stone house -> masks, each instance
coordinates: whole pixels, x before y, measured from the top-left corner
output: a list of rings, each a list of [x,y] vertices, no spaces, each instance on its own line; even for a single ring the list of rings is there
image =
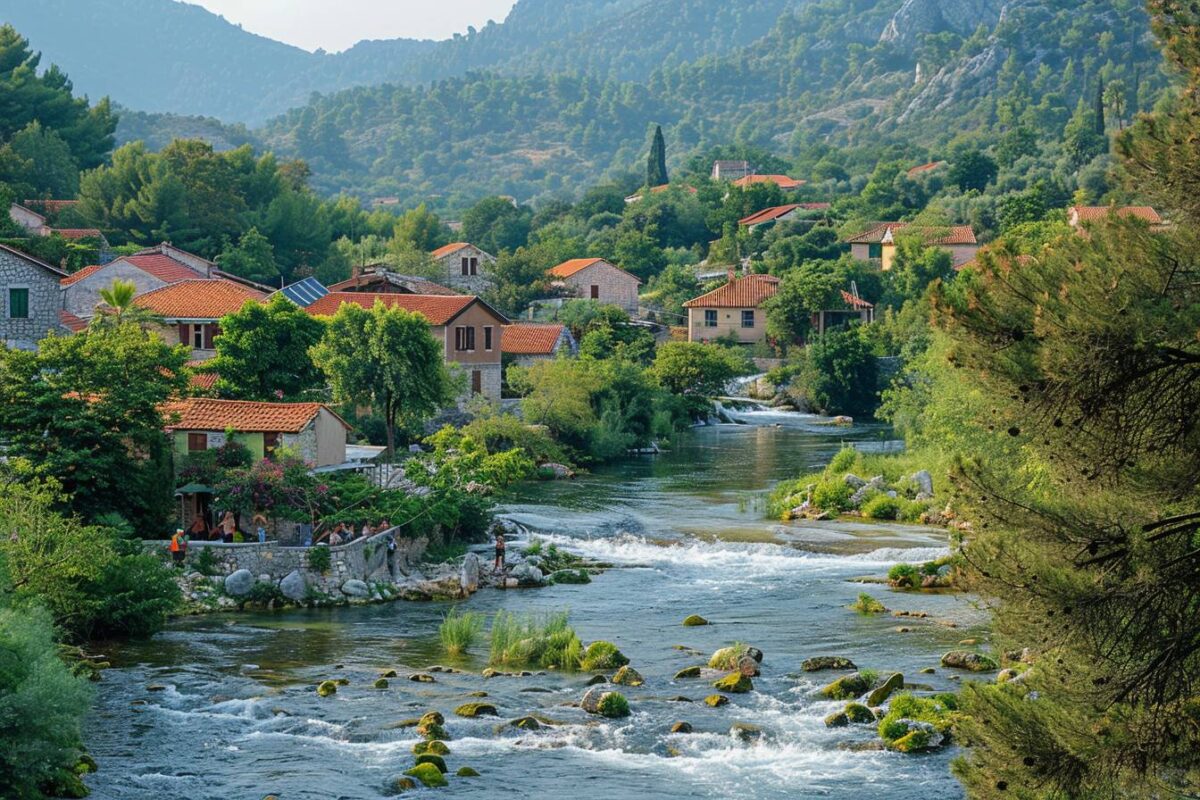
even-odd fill
[[[890,270],[895,254],[896,234],[915,233],[921,236],[925,245],[945,250],[951,255],[953,267],[957,268],[974,259],[980,247],[971,226],[951,226],[944,228],[913,228],[903,222],[882,222],[874,225],[869,229],[843,240],[850,245],[852,257],[858,260],[876,262],[883,271]]]
[[[753,170],[749,162],[744,160],[715,160],[713,166],[711,176],[713,180],[719,181],[723,180],[732,181],[740,179],[753,174]]]
[[[492,284],[490,269],[496,258],[470,243],[456,242],[444,246],[432,251],[431,257],[442,265],[446,285],[474,294],[478,294],[490,288]]]
[[[641,281],[634,275],[600,258],[582,258],[568,260],[550,269],[548,273],[553,285],[576,297],[618,306],[631,315],[636,315],[638,308],[638,291]]]
[[[58,283],[67,273],[51,265],[8,246],[0,245],[0,339],[9,346],[24,349],[33,349],[39,341],[54,331],[61,331],[62,291]]]
[[[322,403],[276,403],[205,398],[188,398],[168,403],[163,409],[167,432],[171,435],[174,452],[177,458],[223,446],[232,431],[232,439],[246,446],[255,460],[268,457],[281,446],[297,450],[305,461],[314,467],[342,464],[346,461],[346,441],[350,426],[338,415]]]
[[[368,309],[373,307],[377,300],[389,306],[420,314],[428,320],[432,335],[443,344],[444,362],[460,367],[468,375],[468,395],[482,395],[491,401],[500,401],[502,379],[502,339],[504,326],[509,325],[509,320],[477,297],[466,295],[440,295],[378,294],[359,292],[330,292],[305,308],[313,316],[334,316],[343,303],[352,303]]]
[[[431,295],[462,295],[459,291],[418,276],[404,275],[391,271],[384,265],[372,265],[358,271],[349,279],[330,285],[327,291],[338,292],[360,292],[384,294],[393,293]]]
[[[105,264],[88,266],[64,278],[61,283],[65,290],[64,309],[84,319],[90,318],[101,301],[100,291],[108,288],[117,280],[135,283],[139,295],[179,281],[216,278],[221,276],[214,263],[174,247],[167,242],[129,256],[123,256]]]
[[[688,340],[694,342],[707,342],[733,335],[742,345],[755,343],[766,339],[766,314],[762,307],[763,303],[777,293],[780,279],[772,275],[752,274],[737,279],[731,270],[726,284],[683,304],[688,316]]]
[[[38,236],[48,235],[50,230],[47,220],[44,216],[18,203],[11,203],[9,213],[10,219],[31,235]]]
[[[164,324],[157,326],[164,340],[184,344],[191,348],[191,358],[195,361],[204,361],[215,356],[215,340],[220,334],[219,320],[224,316],[239,311],[247,301],[260,301],[267,297],[265,293],[236,282],[222,279],[194,279],[176,282],[137,296],[134,300],[135,305],[153,312],[161,317]]]
[[[560,324],[541,324],[519,323],[505,326],[504,331],[502,352],[507,361],[520,366],[529,366],[540,361],[550,360],[561,355],[574,356],[578,351],[578,345],[569,328]]]

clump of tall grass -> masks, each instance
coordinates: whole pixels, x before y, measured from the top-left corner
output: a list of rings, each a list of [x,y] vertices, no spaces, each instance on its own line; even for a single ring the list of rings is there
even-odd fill
[[[457,608],[448,613],[439,627],[439,635],[446,653],[450,655],[461,655],[474,644],[482,632],[484,624],[484,616],[476,612],[460,612]]]
[[[580,641],[570,625],[567,612],[558,612],[545,615],[526,615],[519,617],[511,612],[499,611],[494,617],[491,628],[491,644],[489,664],[493,666],[519,667],[536,666],[572,671],[578,668],[583,649]]]

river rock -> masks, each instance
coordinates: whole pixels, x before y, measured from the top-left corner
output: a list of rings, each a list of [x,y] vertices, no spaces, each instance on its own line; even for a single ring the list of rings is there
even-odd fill
[[[425,786],[429,788],[443,787],[449,785],[443,774],[434,764],[425,763],[419,764],[408,770],[404,774],[415,778]]]
[[[765,738],[765,732],[762,727],[748,723],[736,722],[730,727],[730,735],[734,738],[742,742],[749,743],[758,742]]]
[[[256,580],[253,574],[248,569],[239,569],[227,576],[224,580],[224,587],[226,594],[235,597],[241,597],[249,594],[255,584]]]
[[[871,691],[868,696],[866,702],[866,706],[875,707],[882,705],[892,693],[903,688],[904,680],[902,673],[893,673],[882,684]]]
[[[600,698],[609,691],[603,686],[597,685],[589,689],[583,696],[580,702],[580,706],[585,712],[594,714],[598,712]]]
[[[509,721],[508,726],[516,729],[533,731],[538,730],[542,727],[540,722],[535,718],[531,716],[527,716]]]
[[[415,761],[416,765],[425,764],[433,764],[438,770],[444,774],[447,772],[445,761],[441,756],[430,753],[427,753],[416,756]]]
[[[702,669],[700,666],[689,666],[678,671],[673,678],[675,680],[700,677]]]
[[[349,597],[358,598],[364,598],[370,596],[370,588],[364,581],[356,579],[349,579],[342,584],[341,588],[341,592]]]
[[[946,667],[963,669],[975,672],[982,672],[996,670],[999,666],[994,659],[989,656],[969,651],[958,650],[945,653],[941,659],[941,664]]]
[[[868,692],[872,687],[870,681],[858,671],[837,679],[820,690],[821,694],[827,698],[840,700],[856,698]]]
[[[445,757],[450,754],[450,749],[445,743],[439,740],[432,740],[428,741],[422,741],[413,745],[412,749],[412,753],[416,756],[428,753]]]
[[[753,689],[753,684],[749,677],[739,672],[733,672],[726,676],[713,682],[711,686],[724,692],[735,693],[747,693]]]
[[[719,694],[714,694],[706,697],[704,701],[707,706],[714,707],[719,707],[727,704],[731,701],[727,696]]]
[[[876,722],[876,716],[866,705],[851,702],[847,704],[843,711],[849,722],[860,724],[868,724]]]
[[[434,683],[435,679],[433,676],[426,673],[414,673],[409,676],[409,680],[414,682],[429,683]]]
[[[479,772],[471,767],[467,766],[462,766],[456,771],[455,776],[462,778],[471,778],[480,776]]]
[[[684,619],[682,624],[687,627],[700,626],[704,626],[709,625],[709,621],[705,618],[697,614],[693,614],[688,616]]]
[[[745,655],[738,660],[737,671],[747,677],[756,677],[760,675],[759,663],[749,655]]]
[[[644,679],[640,673],[630,666],[624,665],[618,670],[611,680],[613,684],[625,685],[636,687],[644,684]]]
[[[831,713],[824,718],[824,724],[828,727],[844,727],[849,725],[850,721],[847,714],[843,711]]]
[[[465,557],[460,572],[460,583],[462,590],[466,593],[473,593],[478,590],[480,577],[480,560],[477,554],[473,552],[468,552]]]
[[[482,716],[498,716],[498,712],[495,706],[487,703],[475,702],[462,704],[454,710],[455,715],[467,718],[476,718]]]
[[[888,727],[904,725],[908,732],[886,742],[891,749],[907,753],[918,752],[934,749],[943,744],[945,738],[932,723],[906,718],[901,718]]]
[[[804,660],[801,665],[801,669],[806,672],[812,672],[830,670],[853,670],[857,669],[856,665],[848,658],[833,656],[819,656]]]
[[[299,604],[306,599],[308,592],[308,583],[303,573],[298,570],[293,570],[280,581],[279,588],[282,594],[288,599]]]
[[[689,723],[684,721],[680,721],[673,724],[670,729],[670,733],[683,734],[693,733],[693,726]]]
[[[539,470],[547,471],[552,474],[555,480],[560,480],[573,478],[575,474],[570,468],[563,464],[551,462],[547,462],[539,465]]]
[[[337,693],[337,685],[335,681],[327,680],[319,683],[316,690],[319,697],[327,697]]]
[[[608,683],[608,678],[603,675],[594,675],[584,684],[587,686],[593,686]]]
[[[518,586],[540,586],[543,582],[543,573],[538,567],[528,561],[525,561],[513,568],[511,572],[511,577],[517,581]]]

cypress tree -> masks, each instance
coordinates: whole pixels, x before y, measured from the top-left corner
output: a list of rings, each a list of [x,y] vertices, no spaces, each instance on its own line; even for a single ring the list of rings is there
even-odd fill
[[[1094,108],[1096,132],[1101,135],[1105,134],[1104,82],[1102,76],[1098,82],[1097,90],[1094,101]]]
[[[647,187],[653,187],[663,185],[669,182],[666,166],[665,142],[661,126],[656,126],[656,128],[647,162]]]

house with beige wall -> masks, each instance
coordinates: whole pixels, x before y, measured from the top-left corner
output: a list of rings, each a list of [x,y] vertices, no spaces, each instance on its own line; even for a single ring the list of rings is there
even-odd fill
[[[333,316],[344,303],[355,304],[367,309],[372,308],[377,300],[389,307],[396,307],[422,315],[428,320],[432,335],[444,344],[444,361],[460,368],[467,374],[469,395],[481,395],[493,401],[500,400],[502,379],[502,342],[503,330],[509,320],[477,297],[465,295],[445,295],[377,294],[358,292],[330,292],[305,308],[313,316]]]
[[[135,297],[134,305],[152,312],[162,318],[162,323],[156,326],[165,341],[187,345],[191,350],[191,360],[204,361],[215,356],[215,340],[220,334],[219,319],[241,309],[247,301],[260,302],[266,298],[266,293],[233,281],[219,279],[211,280],[198,278],[169,284]]]
[[[925,246],[943,249],[950,254],[953,266],[957,268],[974,259],[980,247],[971,226],[927,227],[913,227],[903,222],[881,222],[862,232],[844,240],[850,247],[852,257],[858,260],[876,262],[883,271],[890,270],[895,257],[896,247],[896,237],[911,234],[920,235]]]
[[[684,303],[688,318],[688,340],[694,342],[707,342],[733,335],[742,344],[755,343],[766,339],[766,313],[761,304],[777,293],[780,280],[777,276],[757,274],[736,278],[731,273],[728,282],[714,290]]]
[[[638,292],[641,281],[635,276],[603,259],[597,258],[582,258],[568,260],[551,268],[548,273],[553,285],[578,298],[594,300],[601,303],[615,305],[621,308],[631,315],[636,315],[638,308]]]

